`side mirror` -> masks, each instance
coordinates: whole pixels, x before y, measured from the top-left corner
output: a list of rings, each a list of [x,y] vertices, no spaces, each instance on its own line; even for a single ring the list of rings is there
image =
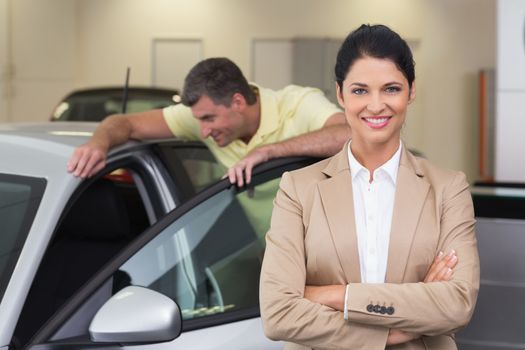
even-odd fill
[[[99,310],[93,319],[89,327],[90,338],[94,342],[127,343],[162,342],[171,341],[180,335],[182,327],[181,313],[176,303],[171,299],[155,291],[142,287],[128,286],[110,298]]]

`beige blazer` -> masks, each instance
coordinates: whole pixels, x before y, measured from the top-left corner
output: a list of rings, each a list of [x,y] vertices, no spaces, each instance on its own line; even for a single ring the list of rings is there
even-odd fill
[[[270,339],[290,341],[286,349],[385,349],[389,329],[394,328],[421,334],[421,338],[389,349],[456,349],[453,333],[468,323],[473,312],[479,287],[479,262],[474,227],[475,222],[471,196],[463,173],[438,168],[426,160],[414,156],[403,148],[398,175],[385,284],[360,284],[360,271],[353,205],[352,184],[347,154],[348,143],[337,155],[305,168],[284,174],[275,200],[271,226],[266,238],[267,244],[261,275],[260,294],[261,315],[266,334]],[[348,299],[349,321],[344,321],[343,313],[319,304],[313,303],[303,297],[305,285],[325,285],[350,283]],[[452,249],[457,250],[458,262],[451,280],[447,282],[421,283],[438,251],[448,252]]]

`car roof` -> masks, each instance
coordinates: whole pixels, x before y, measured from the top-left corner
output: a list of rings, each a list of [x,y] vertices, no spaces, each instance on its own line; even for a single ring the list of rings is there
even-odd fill
[[[47,122],[45,123],[28,123],[0,124],[0,161],[0,172],[19,175],[42,177],[66,176],[65,168],[67,161],[76,147],[86,142],[95,130],[97,123],[81,122],[72,123],[68,122]],[[136,141],[128,143],[112,150],[109,155],[137,144]]]
[[[71,92],[63,98],[63,100],[72,98],[77,97],[99,95],[122,96],[124,88],[124,86],[108,86],[106,87],[88,88],[82,89],[78,89]],[[153,87],[137,86],[128,87],[128,93],[135,94],[139,94],[159,96],[159,97],[164,96],[170,98],[174,95],[180,92],[176,89]]]
[[[69,174],[65,171],[65,167],[75,148],[87,142],[92,135],[99,123],[95,122],[40,122],[36,123],[20,123],[0,124],[0,172],[10,174],[43,177],[47,177],[51,174],[61,174],[62,177]],[[108,160],[118,154],[142,144],[156,144],[164,142],[189,144],[187,141],[173,137],[166,139],[157,139],[140,142],[136,141],[129,141],[122,145],[112,148],[108,155]],[[195,141],[189,143],[194,144]]]

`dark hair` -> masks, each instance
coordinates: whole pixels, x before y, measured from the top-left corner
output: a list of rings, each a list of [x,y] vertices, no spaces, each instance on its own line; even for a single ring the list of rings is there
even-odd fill
[[[215,104],[221,104],[228,107],[230,106],[232,98],[235,93],[240,93],[246,100],[249,105],[256,103],[256,96],[246,79],[237,65],[227,58],[210,58],[202,61],[195,65],[186,76],[182,96],[182,103],[187,106],[192,107],[204,95],[208,96]]]
[[[335,75],[336,81],[340,89],[348,72],[355,61],[366,56],[391,60],[403,74],[408,81],[410,88],[415,78],[414,64],[412,53],[407,43],[395,32],[386,26],[382,25],[367,25],[363,24],[357,29],[351,32],[344,41],[338,52],[335,68]]]

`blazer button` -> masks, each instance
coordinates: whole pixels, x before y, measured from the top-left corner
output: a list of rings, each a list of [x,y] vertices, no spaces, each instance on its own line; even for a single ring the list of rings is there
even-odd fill
[[[373,308],[373,310],[375,313],[379,313],[380,311],[380,306],[376,304]]]
[[[383,306],[381,307],[379,312],[382,314],[385,314],[387,309],[385,306]]]
[[[368,312],[373,312],[373,310],[374,306],[371,304],[367,305],[367,308],[366,308]]]
[[[390,307],[386,308],[386,312],[389,316],[390,315],[394,314],[395,310],[394,307]]]

